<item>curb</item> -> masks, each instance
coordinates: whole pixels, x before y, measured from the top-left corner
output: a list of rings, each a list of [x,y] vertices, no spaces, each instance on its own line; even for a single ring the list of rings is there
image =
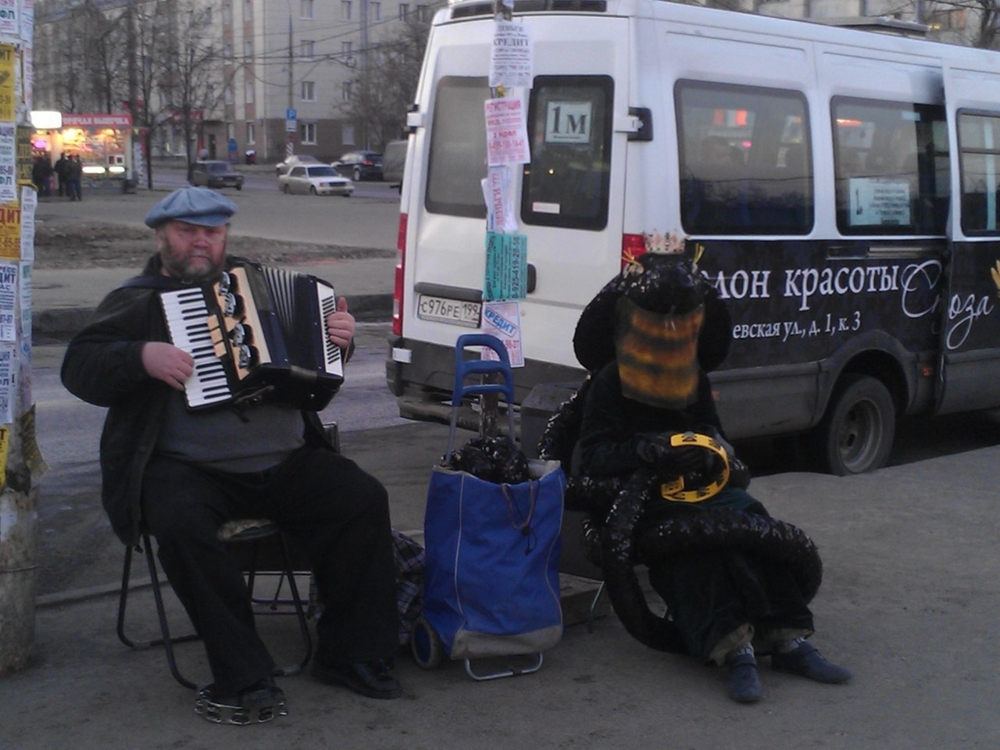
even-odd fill
[[[79,307],[75,308],[62,308],[32,311],[32,331],[35,342],[68,342],[90,319],[94,312],[94,308]],[[350,296],[351,312],[358,322],[386,322],[391,319],[393,303],[392,293]]]

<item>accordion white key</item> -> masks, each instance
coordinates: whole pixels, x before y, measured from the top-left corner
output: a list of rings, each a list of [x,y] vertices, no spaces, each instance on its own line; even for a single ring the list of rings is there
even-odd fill
[[[316,277],[247,262],[225,271],[219,283],[161,293],[161,299],[172,344],[195,357],[194,372],[185,384],[186,401],[191,410],[244,401],[263,395],[307,409],[323,409],[343,381],[343,364],[340,349],[329,341],[325,317],[336,310],[335,288]]]

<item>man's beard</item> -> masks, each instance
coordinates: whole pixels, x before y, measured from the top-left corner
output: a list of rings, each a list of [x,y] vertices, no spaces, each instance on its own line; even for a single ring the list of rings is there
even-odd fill
[[[199,270],[191,267],[191,254],[182,259],[178,258],[168,239],[165,235],[161,240],[163,244],[160,253],[164,268],[170,276],[185,283],[198,284],[213,281],[217,278],[223,269],[223,263],[225,256],[225,246],[217,264],[209,257],[198,255],[199,265]],[[207,262],[209,268],[203,268]]]

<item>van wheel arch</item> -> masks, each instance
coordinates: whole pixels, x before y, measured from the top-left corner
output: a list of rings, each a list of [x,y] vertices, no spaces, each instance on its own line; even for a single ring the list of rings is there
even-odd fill
[[[881,380],[870,375],[858,373],[846,373],[838,381],[823,417],[813,431],[814,451],[822,469],[838,476],[862,473],[880,468],[888,459],[894,441],[897,412],[897,406],[889,389]]]

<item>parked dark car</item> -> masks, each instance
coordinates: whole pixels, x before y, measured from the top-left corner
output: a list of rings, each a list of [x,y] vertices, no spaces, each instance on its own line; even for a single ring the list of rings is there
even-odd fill
[[[383,180],[383,154],[370,151],[355,151],[346,153],[331,165],[336,168],[344,175],[350,177],[356,182],[369,179]]]
[[[389,183],[391,187],[398,189],[402,189],[401,188],[408,144],[408,140],[394,140],[386,144],[383,160],[383,179]]]
[[[197,186],[203,186],[211,188],[218,188],[233,187],[241,191],[244,181],[244,175],[234,170],[227,161],[200,161],[193,163],[190,184]]]

